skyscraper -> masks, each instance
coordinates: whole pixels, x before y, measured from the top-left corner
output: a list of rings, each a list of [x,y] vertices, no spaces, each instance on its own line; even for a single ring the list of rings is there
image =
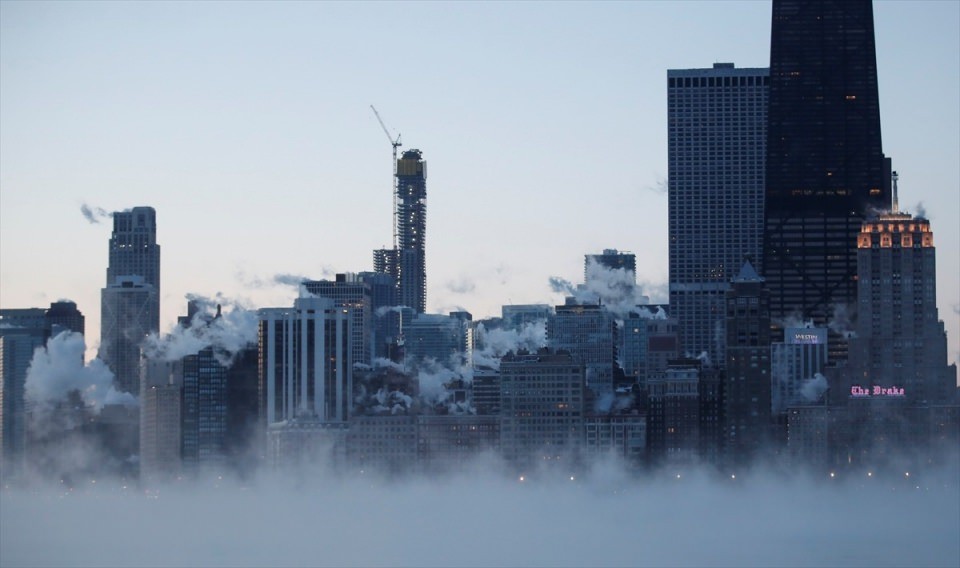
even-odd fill
[[[142,276],[119,276],[114,283],[101,290],[101,340],[98,355],[108,366],[114,374],[117,389],[122,392],[139,393],[141,349],[144,340],[151,333],[157,332],[159,328],[159,304],[156,288],[145,282]]]
[[[150,333],[159,331],[160,277],[160,247],[156,241],[156,213],[152,207],[134,207],[132,210],[113,213],[113,229],[109,243],[109,262],[106,273],[107,279],[101,295],[101,339],[99,357],[104,360],[115,375],[118,389],[125,392],[139,393],[140,361],[140,349],[143,339]]]
[[[258,311],[260,366],[259,377],[262,409],[261,416],[268,427],[273,423],[301,418],[309,418],[323,422],[347,423],[352,406],[352,323],[347,310],[335,307],[333,299],[309,297],[296,299],[293,308],[265,308]]]
[[[890,209],[890,165],[882,153],[872,3],[868,0],[835,1],[825,0],[773,0],[766,176],[764,251],[761,270],[771,293],[771,315],[775,322],[794,315],[823,326],[837,310],[852,309],[856,302],[856,243],[863,219],[873,209]],[[829,339],[830,360],[845,360],[847,340],[835,332]]]
[[[762,248],[764,165],[767,125],[768,70],[761,68],[735,68],[733,63],[716,63],[711,69],[668,70],[668,137],[669,281],[671,314],[680,322],[681,342],[686,350],[695,354],[706,352],[714,363],[723,365],[725,337],[724,295],[744,256],[760,259]]]
[[[426,272],[425,249],[426,209],[426,164],[419,149],[405,151],[397,163],[397,258],[399,299],[401,304],[414,309],[416,313],[424,313],[426,304]]]
[[[303,285],[308,293],[316,296],[333,300],[336,307],[348,310],[352,323],[353,362],[368,365],[372,362],[373,342],[372,324],[373,312],[371,286],[364,282],[358,275],[351,273],[335,274],[335,280],[304,281]]]

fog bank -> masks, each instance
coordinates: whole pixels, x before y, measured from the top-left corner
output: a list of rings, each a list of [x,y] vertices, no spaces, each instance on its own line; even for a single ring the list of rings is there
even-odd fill
[[[0,566],[17,566],[814,566],[958,566],[960,559],[960,497],[956,482],[930,479],[918,484],[879,479],[842,481],[759,478],[726,481],[695,476],[631,479],[614,467],[598,467],[585,479],[515,479],[496,474],[458,475],[439,479],[416,477],[386,483],[364,474],[348,479],[325,475],[309,480],[263,479],[245,487],[226,482],[170,487],[151,493],[101,482],[67,492],[50,488],[36,491],[4,489],[0,511]]]

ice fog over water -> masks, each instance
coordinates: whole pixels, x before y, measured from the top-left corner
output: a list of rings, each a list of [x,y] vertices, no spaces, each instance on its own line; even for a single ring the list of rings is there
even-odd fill
[[[577,479],[530,476],[524,481],[487,470],[449,476],[409,477],[388,482],[370,475],[263,478],[246,485],[223,482],[178,485],[148,492],[101,481],[66,492],[59,488],[2,490],[0,513],[0,566],[19,566],[871,566],[957,566],[960,562],[960,497],[955,472],[915,482],[892,478],[818,480],[752,475],[732,480],[666,473],[637,479],[606,463]]]

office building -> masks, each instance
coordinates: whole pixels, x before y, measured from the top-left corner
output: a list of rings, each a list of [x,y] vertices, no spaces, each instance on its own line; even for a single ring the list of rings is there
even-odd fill
[[[540,465],[557,466],[565,470],[571,468],[578,457],[583,438],[583,421],[586,384],[583,364],[573,358],[570,354],[543,349],[535,353],[520,352],[508,354],[502,358],[500,369],[500,423],[501,449],[504,457],[521,468]]]
[[[761,258],[762,250],[765,151],[769,72],[764,68],[736,68],[733,63],[715,63],[712,68],[668,70],[668,198],[669,220],[669,301],[672,314],[679,322],[680,338],[685,350],[694,354],[707,353],[713,363],[722,365],[724,361],[725,333],[725,294],[744,257]]]
[[[156,213],[152,207],[135,207],[130,210],[113,213],[113,228],[109,242],[106,282],[101,294],[101,332],[99,356],[113,372],[118,391],[139,393],[140,361],[140,349],[145,336],[159,331],[160,295],[160,248],[156,239]]]
[[[579,305],[571,303],[555,307],[555,316],[548,331],[548,345],[554,350],[567,352],[579,363],[585,366],[587,387],[597,394],[614,392],[614,369],[616,365],[617,327],[615,317],[604,306],[596,304]]]
[[[159,305],[156,288],[145,281],[142,276],[121,276],[113,283],[101,290],[101,340],[98,355],[107,365],[114,374],[116,387],[121,392],[139,393],[139,383],[142,345],[147,336],[158,331],[159,325]]]
[[[495,452],[499,450],[500,436],[500,420],[498,416],[490,416],[467,414],[448,415],[422,414],[416,417],[417,429],[417,460],[421,471],[431,473],[442,471],[466,472],[467,467],[484,452]]]
[[[529,304],[527,305],[504,305],[501,307],[502,323],[502,328],[521,332],[525,327],[535,324],[547,324],[552,320],[554,313],[552,307],[546,304]]]
[[[700,408],[699,387],[700,361],[693,359],[680,359],[672,362],[664,372],[656,374],[647,381],[648,405],[649,450],[652,459],[677,464],[694,462],[700,453]]]
[[[27,417],[25,393],[26,378],[35,350],[45,345],[50,333],[45,310],[40,308],[0,310],[0,479],[10,479],[23,473],[27,440]]]
[[[467,312],[452,312],[447,316],[436,314],[416,314],[411,321],[405,323],[403,331],[406,365],[415,368],[431,361],[450,368],[456,368],[467,363],[470,359],[472,343],[472,316]]]
[[[333,300],[335,307],[346,309],[352,321],[352,336],[353,350],[352,356],[354,363],[371,364],[371,355],[374,351],[373,318],[373,302],[371,286],[363,281],[358,275],[351,273],[336,274],[334,280],[305,281],[303,285],[308,293],[316,296]]]
[[[824,377],[822,385],[814,385],[818,374],[823,375],[826,371],[828,360],[828,329],[811,327],[786,328],[783,333],[783,341],[771,343],[771,395],[772,413],[774,418],[786,416],[788,408],[817,402],[828,386]],[[809,385],[806,390],[803,385]]]
[[[756,457],[770,440],[771,430],[770,331],[769,295],[764,281],[747,260],[733,280],[726,296],[727,338],[725,382],[723,387],[726,455],[732,466],[743,464]]]
[[[795,315],[825,328],[838,310],[854,312],[857,292],[857,238],[866,215],[873,210],[887,211],[891,206],[890,164],[882,152],[877,72],[872,5],[869,0],[838,2],[795,0],[773,0],[765,206],[764,254],[760,270],[770,291],[770,310],[775,324]],[[846,359],[847,337],[833,325],[829,339],[830,361],[840,362]]]
[[[302,297],[295,300],[293,308],[266,308],[259,310],[259,377],[261,397],[261,415],[267,425],[300,417],[313,417],[321,423],[347,423],[352,406],[352,321],[347,310],[335,307],[333,299]]]
[[[139,397],[140,402],[139,464],[141,481],[148,483],[176,478],[182,471],[181,447],[182,437],[181,410],[182,406],[181,399],[182,381],[174,364],[164,361],[146,361],[144,365]]]

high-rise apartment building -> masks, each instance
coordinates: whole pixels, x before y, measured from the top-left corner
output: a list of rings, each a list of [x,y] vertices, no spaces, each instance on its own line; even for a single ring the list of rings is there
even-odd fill
[[[734,63],[715,63],[711,69],[668,70],[668,186],[669,220],[669,283],[671,315],[678,319],[683,347],[692,354],[706,352],[714,363],[723,364],[725,337],[725,291],[746,255],[759,260],[762,252],[765,147],[767,130],[768,70],[763,68],[735,68]]]
[[[150,332],[159,332],[160,280],[160,247],[156,241],[156,211],[151,207],[135,207],[130,210],[113,213],[113,228],[109,243],[109,262],[106,273],[107,280],[101,294],[101,339],[99,357],[105,361],[115,376],[118,389],[124,392],[139,393],[140,361],[140,348],[143,340]]]
[[[761,270],[771,294],[771,314],[775,323],[792,316],[813,320],[815,325],[825,326],[838,310],[854,311],[857,290],[857,239],[863,219],[873,210],[890,210],[890,162],[882,155],[880,117],[872,6],[870,0],[833,1],[773,0],[766,175],[764,250]],[[831,361],[846,359],[847,338],[831,331],[829,345]]]
[[[424,313],[426,306],[426,270],[425,247],[426,215],[426,164],[419,149],[405,151],[397,163],[397,225],[398,287],[400,304],[413,308],[417,313]]]
[[[409,307],[416,313],[424,313],[426,306],[426,271],[425,248],[426,212],[426,165],[420,150],[414,149],[404,152],[396,164],[396,178],[395,241],[393,249],[378,249],[373,251],[374,272],[392,275],[396,281],[399,305]]]

